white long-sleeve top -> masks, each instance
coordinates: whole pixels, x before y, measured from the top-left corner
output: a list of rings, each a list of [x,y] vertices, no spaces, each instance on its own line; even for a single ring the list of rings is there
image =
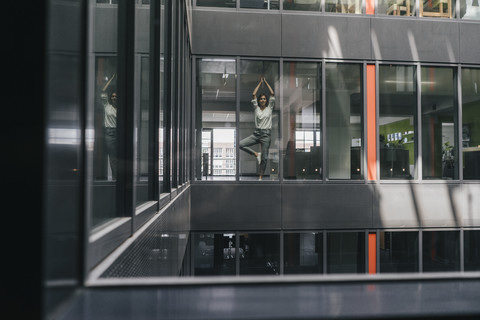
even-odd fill
[[[104,107],[104,126],[107,128],[116,128],[117,114],[117,109],[112,106],[109,102],[108,100],[108,96],[106,93],[102,93],[101,96],[102,103]]]
[[[254,108],[255,116],[255,125],[256,129],[271,129],[272,127],[272,117],[273,111],[275,104],[275,98],[274,96],[270,96],[268,105],[266,108],[262,110],[258,105],[258,103],[256,99],[252,99],[252,104]]]

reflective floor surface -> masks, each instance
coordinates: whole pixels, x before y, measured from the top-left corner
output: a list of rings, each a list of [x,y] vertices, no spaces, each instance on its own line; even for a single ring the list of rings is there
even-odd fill
[[[480,319],[480,279],[462,279],[458,280],[430,280],[318,283],[235,284],[211,285],[150,286],[136,287],[122,286],[89,288],[77,296],[63,312],[54,318],[60,320],[113,319],[117,320],[130,319],[305,319],[467,319]]]

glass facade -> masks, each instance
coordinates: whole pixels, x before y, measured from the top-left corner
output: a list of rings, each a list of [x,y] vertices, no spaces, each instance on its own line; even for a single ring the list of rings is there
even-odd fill
[[[284,274],[322,274],[324,266],[323,263],[324,244],[323,233],[319,232],[306,232],[302,233],[284,233]]]
[[[480,230],[464,230],[464,271],[480,271],[480,246],[478,245],[480,242]]]
[[[327,63],[325,68],[326,88],[326,134],[327,144],[326,149],[328,165],[327,175],[328,179],[339,179],[346,180],[363,179],[363,145],[364,147],[363,138],[363,73],[361,64],[351,64]]]
[[[380,157],[380,179],[413,179],[416,175],[416,171],[415,167],[416,163],[417,145],[416,137],[417,101],[416,69],[414,66],[380,65],[379,70],[378,86],[379,90],[379,122],[378,126]]]
[[[327,273],[365,273],[366,269],[366,241],[364,232],[329,232],[327,235]]]
[[[382,231],[380,233],[379,245],[380,249],[380,273],[419,272],[419,232],[411,231],[400,232]]]
[[[120,257],[121,262],[105,271],[101,278],[132,278],[139,275],[155,277],[176,276],[180,269],[180,276],[238,276],[261,275],[295,275],[362,274],[370,273],[372,262],[377,268],[375,273],[392,274],[473,271],[480,271],[480,251],[477,245],[480,234],[480,230],[463,230],[463,238],[464,246],[460,247],[461,232],[457,230],[377,230],[374,244],[379,250],[370,253],[366,246],[366,233],[362,231],[321,230],[305,231],[296,231],[286,230],[281,232],[267,231],[244,232],[240,231],[201,231],[188,233],[176,232],[157,232],[148,228],[146,238],[136,241],[134,246],[129,249],[130,255],[135,254],[136,262],[124,256]],[[464,253],[463,262],[460,253],[461,249]],[[178,248],[186,248],[184,252]],[[186,263],[181,264],[182,258]]]
[[[421,67],[421,73],[422,79],[421,88],[422,128],[422,147],[423,179],[441,179],[445,180],[458,179],[458,144],[456,143],[458,135],[456,85],[456,73],[453,68],[429,67]]]
[[[423,272],[460,271],[460,231],[423,231],[423,244],[422,248],[423,252]]]
[[[186,7],[175,1],[160,1],[153,3],[143,1],[101,4],[91,1],[91,33],[94,37],[89,46],[88,93],[86,113],[86,145],[87,187],[86,192],[90,243],[87,263],[90,267],[139,228],[170,200],[170,195],[174,188],[177,195],[190,178],[189,163],[191,144],[191,94],[191,82],[188,77],[191,73],[190,50],[186,26],[178,24],[177,16],[186,15]],[[182,241],[182,246],[186,246],[186,241]]]
[[[237,254],[236,237],[235,233],[195,233],[193,239],[193,249],[194,273],[195,276],[209,275],[235,275],[237,269],[236,264]],[[245,257],[245,248],[239,248],[239,258],[242,259]]]
[[[284,179],[322,179],[323,170],[322,145],[321,141],[322,137],[322,106],[321,95],[322,89],[321,63],[285,62],[283,66],[283,117],[284,157],[283,155],[284,175]]]
[[[239,233],[239,248],[244,248],[244,256],[240,260],[240,275],[276,275],[280,274],[280,235],[277,233]]]
[[[118,47],[114,40],[118,34],[118,25],[114,23],[118,15],[118,8],[115,6],[108,9],[112,24],[108,27],[102,27],[103,20],[99,18],[101,12],[94,11],[92,18],[95,22],[97,37],[111,41],[97,41],[92,49],[95,67],[93,76],[94,82],[93,90],[94,96],[88,110],[89,115],[87,125],[87,144],[90,151],[91,175],[89,188],[92,200],[90,229],[93,229],[121,215],[117,210],[118,139],[118,127],[124,125],[117,120],[117,109],[121,99],[125,98],[125,93],[118,85]]]
[[[236,175],[236,88],[237,84],[236,77],[236,63],[235,59],[207,58],[209,59],[198,59],[197,64],[196,105],[197,111],[198,122],[201,120],[201,141],[202,141],[200,161],[197,166],[196,177],[199,180],[206,180],[210,179],[221,180],[234,180]]]
[[[363,65],[345,62],[327,63],[283,60],[281,78],[279,74],[279,60],[250,60],[239,58],[203,57],[196,59],[195,101],[197,112],[195,126],[203,128],[196,131],[196,143],[195,174],[196,180],[237,181],[265,180],[270,181],[289,180],[364,180],[364,166],[365,125]],[[457,70],[450,67],[420,66],[393,64],[379,64],[376,80],[378,91],[378,113],[377,133],[380,180],[459,180]],[[476,138],[477,123],[476,98],[477,69],[463,68],[461,72],[462,82],[462,162],[463,178],[467,180],[479,180],[478,167],[475,156],[480,140]],[[251,95],[258,85],[257,95],[264,94],[273,101],[267,142],[255,136],[259,121]],[[271,79],[267,86],[261,79]],[[422,77],[421,83],[417,83],[417,74]],[[423,142],[419,151],[419,139]],[[268,86],[272,88],[273,96],[269,91]],[[164,135],[161,130],[160,143]],[[421,134],[417,131],[421,124]]]
[[[139,5],[137,4],[135,8],[136,19],[135,20],[135,38],[138,39],[135,43],[135,73],[134,77],[139,79],[136,82],[134,103],[135,115],[135,131],[134,142],[136,146],[135,155],[135,204],[137,206],[141,205],[148,201],[153,200],[151,177],[151,169],[149,164],[153,158],[151,157],[153,141],[152,130],[152,98],[150,87],[151,83],[150,78],[151,74],[150,57],[150,5]]]
[[[279,146],[279,108],[276,93],[278,93],[279,83],[279,63],[275,61],[249,60],[240,60],[240,68],[239,72],[240,88],[239,98],[240,102],[239,121],[239,146],[240,150],[239,157],[239,174],[241,180],[256,180],[262,178],[266,180],[278,180]],[[265,95],[267,102],[265,109],[261,110],[258,100],[262,95]],[[253,96],[254,90],[257,90],[254,99]],[[261,80],[262,76],[267,82]]]
[[[480,180],[480,97],[478,85],[480,82],[480,69],[474,69],[464,68],[462,71],[462,134],[461,138],[463,159],[463,178],[469,180]]]

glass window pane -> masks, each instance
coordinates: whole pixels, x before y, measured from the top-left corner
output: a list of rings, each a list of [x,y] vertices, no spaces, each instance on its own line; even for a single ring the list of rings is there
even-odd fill
[[[419,272],[419,254],[418,250],[419,246],[418,240],[419,236],[418,232],[380,232],[380,272],[383,273],[412,272]]]
[[[269,9],[267,10],[274,9],[279,9],[279,0],[240,0],[240,7],[242,8],[263,9]]]
[[[455,15],[455,0],[420,0],[420,8],[419,12],[420,17],[430,17],[449,18],[453,18]]]
[[[215,170],[212,169],[214,159],[218,160],[227,158],[227,149],[229,150],[228,159],[235,161],[236,157],[235,151],[236,145],[236,65],[235,59],[228,59],[206,58],[197,61],[197,109],[202,122],[202,143],[200,147],[201,157],[196,169],[196,179],[235,180],[234,168],[227,170],[226,165],[226,161],[217,161]]]
[[[279,106],[275,96],[278,91],[279,83],[279,66],[278,62],[267,61],[241,60],[240,65],[240,112],[239,119],[240,157],[239,172],[241,180],[255,180],[259,179],[268,180],[278,180],[279,146]],[[268,98],[262,110],[262,103],[252,98],[252,94],[258,86],[256,96],[259,101],[262,96]],[[274,94],[270,91],[269,86]]]
[[[463,175],[464,179],[473,179],[480,180],[480,91],[479,85],[480,83],[480,69],[462,69],[462,140],[463,162]]]
[[[362,89],[363,85],[362,64],[348,64],[326,63],[326,122],[327,126],[326,131],[327,144],[328,174],[328,179],[363,179],[363,98]]]
[[[378,14],[400,16],[415,16],[415,0],[378,0],[377,11]]]
[[[460,15],[462,19],[470,19],[479,20],[480,18],[480,6],[478,0],[461,0],[460,3]]]
[[[412,179],[415,177],[416,147],[416,139],[415,135],[417,104],[415,67],[409,66],[381,65],[379,68],[379,125],[380,169],[380,175],[381,179]]]
[[[117,40],[118,27],[116,22],[118,11],[117,5],[106,7],[94,7],[92,14],[93,24],[96,28],[92,34],[96,34],[92,54],[95,60],[95,68],[93,77],[95,94],[93,106],[88,110],[87,123],[87,149],[92,169],[92,177],[90,186],[92,199],[92,207],[91,228],[95,228],[118,216],[116,208],[117,168],[117,149],[119,141],[117,139],[117,103],[123,96],[122,92],[117,92],[117,57],[118,53]]]
[[[312,11],[320,11],[321,7],[321,1],[319,0],[284,0],[283,5],[283,9],[286,10],[293,10]]]
[[[284,233],[284,274],[310,274],[323,273],[323,233]]]
[[[272,274],[276,275],[280,273],[280,235],[277,233],[244,233],[240,235],[240,241],[239,248],[244,248],[244,256],[240,256],[240,275],[268,274]]]
[[[236,0],[197,0],[196,3],[197,6],[217,7],[224,7],[235,8],[236,6]]]
[[[422,67],[421,101],[422,107],[422,152],[423,174],[423,179],[458,179],[458,169],[456,164],[457,154],[456,138],[457,134],[457,119],[455,74],[453,68]]]
[[[362,0],[325,0],[325,12],[343,13],[358,14],[362,14]]]
[[[221,233],[195,233],[193,238],[194,272],[194,276],[213,275],[236,275],[236,237],[234,233],[227,234]],[[244,248],[240,248],[239,250],[241,257],[244,256]]]
[[[480,246],[478,245],[480,242],[480,230],[464,230],[464,267],[465,271],[480,271]]]
[[[459,231],[423,231],[423,272],[435,272],[458,271],[460,270],[460,260]]]
[[[135,34],[136,41],[135,46],[135,59],[137,62],[135,65],[135,76],[139,84],[135,86],[135,119],[136,135],[134,136],[136,147],[136,167],[135,178],[136,206],[140,205],[150,200],[149,196],[151,187],[149,181],[149,166],[151,137],[150,132],[150,121],[151,117],[150,110],[150,46],[149,42],[150,26],[150,5],[144,5],[136,4]]]
[[[284,137],[284,179],[322,179],[322,170],[321,127],[322,101],[321,100],[321,63],[284,62],[283,71],[283,98],[284,104],[283,113],[284,125],[283,123]]]
[[[365,273],[365,256],[366,252],[365,241],[365,232],[329,232],[327,235],[327,273]]]

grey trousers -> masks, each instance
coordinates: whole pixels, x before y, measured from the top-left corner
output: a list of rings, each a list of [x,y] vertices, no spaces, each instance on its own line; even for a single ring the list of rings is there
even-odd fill
[[[113,180],[116,180],[117,170],[117,149],[116,132],[116,128],[105,128],[105,139],[107,150],[108,155],[112,172],[112,176]]]
[[[261,144],[261,152],[260,175],[263,175],[267,164],[267,160],[271,141],[271,129],[255,129],[253,134],[241,140],[239,144],[240,149],[252,155],[255,155],[255,151],[249,147],[257,144]]]

